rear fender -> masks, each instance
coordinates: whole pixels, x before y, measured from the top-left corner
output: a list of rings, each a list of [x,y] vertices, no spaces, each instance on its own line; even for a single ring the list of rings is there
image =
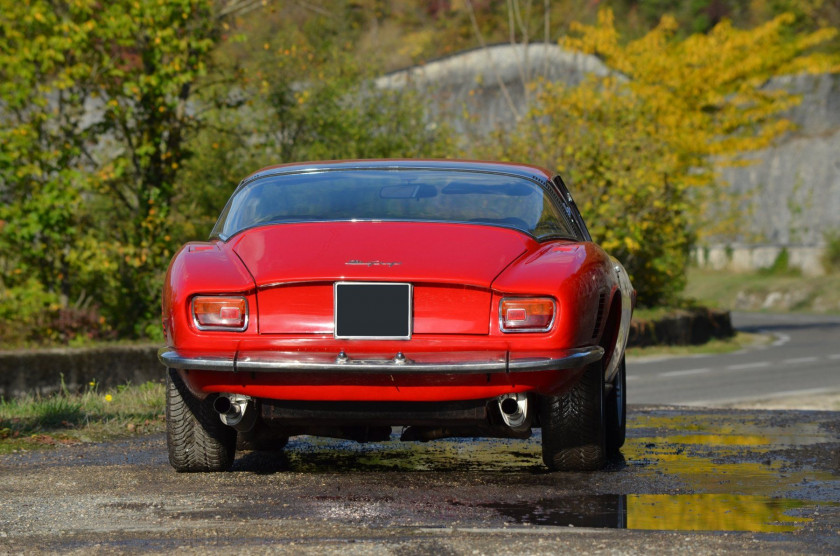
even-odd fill
[[[634,291],[626,271],[618,260],[611,257],[618,283],[618,289],[613,296],[608,319],[602,339],[602,345],[606,353],[605,378],[607,382],[612,381],[618,371],[621,362],[624,356],[629,335],[630,325],[634,303]]]

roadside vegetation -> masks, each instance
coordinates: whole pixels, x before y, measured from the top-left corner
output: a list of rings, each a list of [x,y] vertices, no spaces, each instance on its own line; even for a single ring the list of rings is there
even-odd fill
[[[826,233],[824,238],[826,244],[822,262],[826,272],[840,274],[840,230],[834,230]]]
[[[654,357],[675,357],[691,355],[732,353],[747,348],[762,345],[771,341],[771,337],[757,334],[737,332],[734,337],[727,339],[713,339],[703,345],[667,346],[633,347],[626,350],[628,361],[632,362],[633,358]]]
[[[802,312],[840,314],[840,291],[837,286],[840,274],[836,272],[820,276],[805,276],[800,272],[792,270],[761,270],[749,273],[740,273],[708,269],[690,268],[687,273],[687,285],[684,295],[695,300],[698,304],[725,310],[786,312],[794,311]]]
[[[783,91],[768,92],[759,86],[774,75],[838,69],[838,16],[831,3],[818,0],[728,1],[627,0],[538,2],[531,0],[488,1],[346,0],[331,3],[247,0],[75,0],[19,2],[0,0],[0,348],[136,339],[161,340],[159,294],[169,259],[184,241],[204,238],[238,179],[264,165],[308,159],[383,157],[453,157],[514,159],[559,169],[568,180],[596,239],[626,264],[645,308],[679,303],[685,283],[689,248],[711,228],[703,219],[707,206],[723,198],[708,160],[736,160],[742,152],[763,148],[791,127],[780,115],[799,100]],[[544,42],[599,56],[613,73],[572,88],[546,83],[524,70],[522,83],[533,101],[529,113],[518,115],[519,125],[482,137],[457,136],[416,91],[377,89],[372,79],[383,72],[484,44]]]
[[[101,391],[96,383],[92,381],[83,393],[72,393],[63,386],[59,392],[44,396],[32,394],[19,398],[0,401],[0,454],[24,450],[38,449],[85,442],[99,442],[129,436],[164,431],[164,384],[149,382],[138,386],[124,385]]]

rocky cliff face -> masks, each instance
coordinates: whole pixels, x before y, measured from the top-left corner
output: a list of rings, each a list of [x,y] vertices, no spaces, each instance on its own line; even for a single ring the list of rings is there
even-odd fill
[[[377,80],[377,86],[388,88],[414,87],[430,98],[430,109],[434,117],[444,118],[460,133],[469,135],[486,133],[499,127],[512,125],[527,109],[529,96],[524,84],[539,79],[562,81],[570,85],[577,85],[589,74],[606,75],[611,71],[596,57],[567,51],[555,45],[533,44],[528,46],[497,45],[468,51],[422,65],[389,74]]]
[[[735,240],[743,242],[759,241],[776,244],[796,244],[815,245],[822,241],[824,231],[840,230],[840,74],[790,76],[774,79],[767,87],[786,89],[802,96],[802,103],[785,114],[798,126],[795,131],[780,139],[776,146],[750,154],[755,163],[747,167],[723,169],[722,176],[737,194],[744,194],[744,224]]]
[[[796,131],[781,139],[776,146],[750,155],[754,163],[745,167],[721,169],[721,176],[744,201],[739,208],[743,218],[735,236],[718,239],[725,243],[819,244],[825,231],[840,230],[840,74],[791,76],[774,79],[766,86],[786,89],[802,96],[802,103],[786,115],[799,126]],[[499,126],[511,126],[526,109],[529,99],[523,83],[539,78],[563,81],[570,85],[578,84],[587,74],[605,75],[610,71],[597,57],[568,52],[555,45],[538,44],[527,47],[503,45],[470,51],[385,76],[378,80],[378,85],[384,87],[414,86],[431,99],[433,118],[447,120],[458,132],[466,135],[483,134]]]

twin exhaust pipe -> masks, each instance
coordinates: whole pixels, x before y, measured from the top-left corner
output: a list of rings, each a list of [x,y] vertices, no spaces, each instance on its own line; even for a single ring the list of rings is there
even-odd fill
[[[221,394],[213,402],[213,408],[219,415],[222,422],[239,430],[246,431],[252,428],[256,419],[256,411],[251,397],[239,394]],[[500,396],[496,399],[504,424],[512,429],[530,428],[531,416],[528,406],[528,397],[526,393],[513,393]]]

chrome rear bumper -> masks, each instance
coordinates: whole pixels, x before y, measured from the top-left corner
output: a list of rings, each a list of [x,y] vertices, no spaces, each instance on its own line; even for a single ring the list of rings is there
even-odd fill
[[[555,351],[550,357],[523,357],[508,353],[484,357],[476,353],[462,354],[447,360],[447,354],[412,354],[409,358],[398,352],[392,359],[368,358],[353,358],[342,352],[335,356],[297,352],[282,352],[238,353],[234,356],[184,355],[169,347],[159,350],[158,356],[161,363],[169,368],[229,372],[306,373],[311,372],[325,373],[336,372],[395,374],[462,374],[528,372],[579,368],[601,359],[605,352],[599,345]]]

